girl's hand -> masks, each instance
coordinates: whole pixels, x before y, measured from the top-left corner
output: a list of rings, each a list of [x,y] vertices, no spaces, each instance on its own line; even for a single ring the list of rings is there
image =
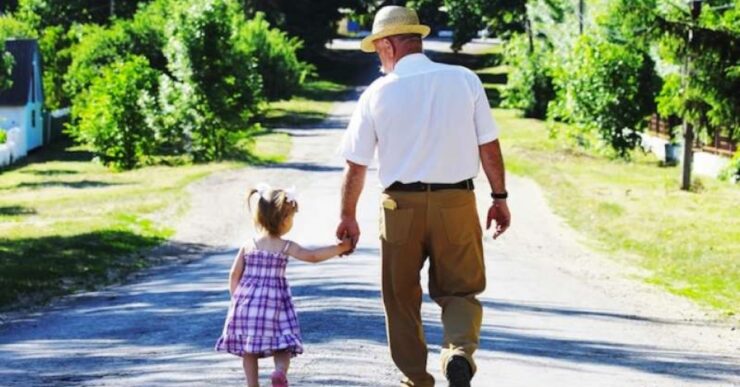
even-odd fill
[[[353,246],[353,242],[351,238],[347,237],[344,237],[338,246],[339,246],[342,253],[345,253],[352,250]]]

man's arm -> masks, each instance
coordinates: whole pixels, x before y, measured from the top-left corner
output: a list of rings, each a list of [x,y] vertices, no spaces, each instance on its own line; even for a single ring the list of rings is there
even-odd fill
[[[366,176],[367,166],[355,163],[348,160],[345,170],[344,179],[342,186],[341,208],[340,223],[336,232],[337,239],[350,238],[352,242],[352,249],[347,254],[351,253],[355,248],[359,239],[360,231],[356,218],[356,209],[359,198],[364,186],[365,176]]]
[[[493,193],[500,194],[506,192],[505,177],[505,171],[503,159],[499,141],[495,140],[479,146],[480,159]],[[486,229],[490,228],[492,221],[496,222],[495,232],[493,237],[495,239],[506,231],[510,225],[511,218],[506,199],[495,199],[488,212]]]

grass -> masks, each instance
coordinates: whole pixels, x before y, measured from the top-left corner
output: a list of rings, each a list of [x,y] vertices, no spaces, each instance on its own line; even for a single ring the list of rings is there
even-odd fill
[[[701,304],[715,308],[729,315],[737,314],[740,296],[740,187],[707,178],[697,178],[697,192],[679,191],[679,167],[661,168],[657,159],[650,155],[638,154],[632,162],[615,160],[575,148],[561,139],[551,139],[544,123],[538,120],[520,118],[515,111],[495,109],[494,115],[502,129],[502,141],[508,171],[535,179],[544,189],[551,205],[570,225],[588,237],[598,249],[647,269],[646,281],[663,287],[673,293],[687,297]]]
[[[151,263],[141,252],[162,242],[172,235],[173,230],[155,216],[170,206],[183,207],[185,200],[184,188],[190,183],[213,172],[237,166],[234,162],[171,167],[157,166],[116,173],[103,166],[91,161],[92,156],[79,147],[60,142],[31,157],[25,164],[4,172],[0,176],[0,298],[0,308],[22,301],[32,303],[79,289],[89,289],[115,280],[131,272],[147,266]]]
[[[92,289],[121,279],[130,273],[153,264],[145,251],[164,242],[173,234],[172,222],[187,209],[187,195],[185,189],[189,184],[214,172],[244,166],[245,162],[226,162],[169,166],[149,166],[131,171],[115,172],[92,161],[93,156],[81,147],[66,143],[56,143],[29,157],[26,161],[0,173],[0,310],[44,302],[55,296],[85,289]],[[268,107],[264,121],[268,128],[255,134],[244,148],[250,155],[244,159],[257,164],[285,162],[291,147],[290,135],[270,130],[270,126],[290,126],[315,124],[327,117],[334,100],[340,99],[347,88],[339,84],[326,81],[311,81],[299,95],[288,101],[273,102]]]
[[[307,83],[302,91],[290,100],[279,101],[271,103],[262,121],[268,128],[304,126],[315,125],[321,123],[328,115],[333,105],[334,101],[342,99],[343,95],[349,90],[347,86],[326,80],[314,80]]]

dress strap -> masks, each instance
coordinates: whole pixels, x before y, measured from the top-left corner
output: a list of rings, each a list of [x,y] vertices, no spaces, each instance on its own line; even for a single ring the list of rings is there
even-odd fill
[[[286,241],[286,242],[282,250],[282,253],[285,254],[286,254],[289,248],[291,243],[290,241]]]
[[[254,236],[252,239],[252,244],[253,242],[254,249],[259,249],[257,242],[257,240]]]

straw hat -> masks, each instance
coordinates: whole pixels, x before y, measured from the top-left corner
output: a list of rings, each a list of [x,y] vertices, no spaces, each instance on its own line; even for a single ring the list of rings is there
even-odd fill
[[[361,42],[361,50],[365,52],[376,52],[372,41],[390,36],[404,34],[419,34],[423,38],[429,35],[431,27],[420,24],[418,17],[415,11],[401,6],[385,6],[378,11],[375,16],[372,30],[372,34],[364,38]]]

